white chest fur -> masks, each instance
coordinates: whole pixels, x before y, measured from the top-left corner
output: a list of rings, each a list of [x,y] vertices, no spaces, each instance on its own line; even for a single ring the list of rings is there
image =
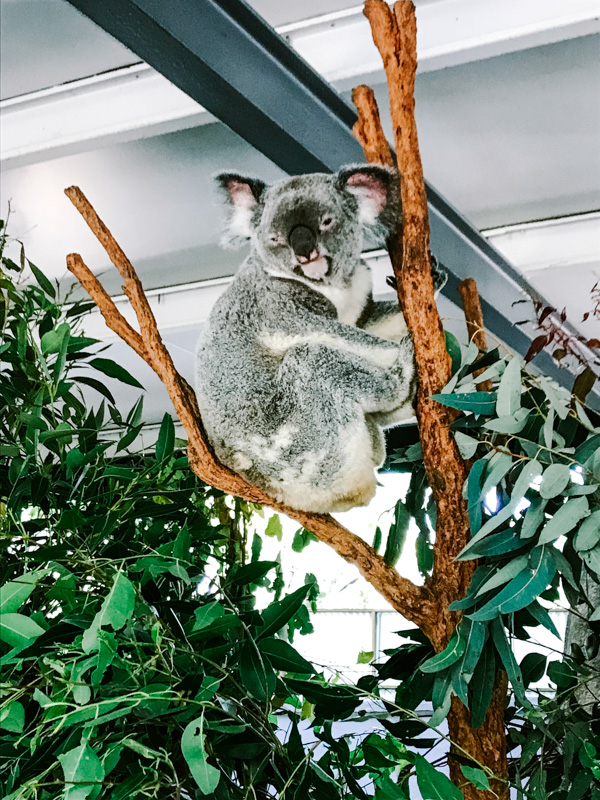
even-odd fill
[[[324,295],[333,303],[337,310],[340,322],[354,325],[358,320],[372,291],[372,281],[370,271],[366,264],[362,263],[355,273],[350,284],[344,287],[337,287],[324,285],[312,286]]]

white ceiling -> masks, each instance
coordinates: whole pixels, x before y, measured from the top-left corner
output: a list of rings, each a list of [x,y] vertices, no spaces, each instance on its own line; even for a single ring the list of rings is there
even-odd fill
[[[493,49],[472,47],[466,62],[440,69],[434,58],[417,78],[416,101],[421,150],[427,179],[479,228],[490,228],[600,210],[600,34],[582,35],[566,24],[555,26],[547,44],[521,49],[529,39],[511,38],[502,55],[488,58]],[[11,199],[11,233],[24,241],[30,258],[56,277],[63,276],[66,253],[79,250],[95,272],[107,270],[107,259],[62,192],[74,182],[83,189],[125,249],[149,289],[232,275],[241,256],[219,248],[219,212],[213,203],[212,176],[220,170],[237,170],[272,180],[282,175],[278,168],[220,123],[198,125],[193,116],[171,123],[171,132],[153,136],[154,128],[133,125],[121,139],[102,132],[61,151],[60,158],[51,150],[28,157],[29,164],[3,170],[0,200],[2,215]],[[0,0],[2,39],[1,97],[5,100],[74,80],[66,126],[77,122],[79,80],[140,61],[62,0]],[[600,226],[588,226],[592,243],[584,256],[576,254],[547,270],[538,264],[528,277],[557,307],[572,306],[575,324],[587,301],[585,294],[600,277]],[[345,0],[254,0],[253,7],[277,27],[313,16],[359,6]],[[421,0],[428,15],[423,34],[461,0]],[[496,0],[462,0],[463,26],[487,4],[490,13],[499,11]],[[391,128],[380,71],[371,75],[387,129]],[[191,329],[172,330],[173,346],[180,348],[195,336]],[[113,294],[121,291],[114,271],[106,271],[105,284]],[[22,101],[10,100],[5,109],[6,139],[13,118],[7,113]],[[522,7],[532,11],[544,5],[537,0],[522,0]],[[528,269],[518,251],[512,256],[517,268]],[[354,78],[338,81],[339,90],[347,90]],[[586,1],[575,0],[569,7],[571,11]],[[38,125],[45,124],[42,102]],[[507,239],[500,237],[495,243],[501,248]],[[352,52],[346,66],[352,74]]]

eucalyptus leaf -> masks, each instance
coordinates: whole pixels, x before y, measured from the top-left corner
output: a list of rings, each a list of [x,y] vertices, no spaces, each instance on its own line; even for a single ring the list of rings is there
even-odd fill
[[[541,484],[539,488],[540,496],[544,499],[549,499],[555,497],[563,492],[570,482],[571,476],[571,472],[569,466],[562,464],[552,464],[544,470]]]
[[[466,642],[455,632],[446,648],[441,652],[432,657],[422,664],[420,668],[422,672],[429,673],[437,672],[446,669],[454,663],[459,660],[465,649]]]
[[[522,675],[508,640],[504,627],[500,618],[494,618],[490,624],[491,635],[498,654],[507,673],[513,688],[515,695],[524,707],[529,708],[531,705],[525,694]]]
[[[592,512],[582,523],[575,534],[573,541],[574,548],[578,551],[585,551],[593,549],[600,541],[600,510]]]
[[[498,396],[496,410],[498,417],[511,416],[520,408],[520,402],[522,386],[521,385],[521,361],[517,356],[509,360],[499,385],[498,390]]]
[[[473,549],[474,545],[509,519],[514,513],[533,481],[541,475],[542,471],[541,465],[536,461],[527,461],[520,469],[519,474],[513,489],[510,500],[506,505],[486,522],[460,553],[459,558]]]
[[[506,434],[513,434],[521,432],[525,427],[528,421],[531,411],[530,409],[519,408],[512,414],[503,416],[490,420],[483,425],[484,428],[495,432]]]
[[[478,621],[490,620],[502,614],[512,613],[526,607],[545,589],[552,579],[557,568],[548,547],[542,546],[534,549],[529,556],[527,569],[523,569],[493,598],[486,603],[481,609],[470,614],[471,619]]]
[[[583,519],[589,514],[589,503],[587,497],[579,497],[568,501],[562,505],[554,515],[544,526],[541,531],[538,541],[539,545],[550,543],[569,532]]]
[[[469,459],[473,457],[479,444],[479,440],[458,431],[454,431],[454,437],[462,458]]]
[[[477,391],[463,394],[440,394],[432,395],[431,399],[435,400],[443,405],[465,411],[470,411],[476,414],[488,415],[493,414],[496,406],[496,392],[481,392]]]

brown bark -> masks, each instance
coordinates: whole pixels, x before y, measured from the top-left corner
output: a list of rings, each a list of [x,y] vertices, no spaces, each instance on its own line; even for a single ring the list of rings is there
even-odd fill
[[[454,413],[431,399],[451,378],[451,366],[442,325],[435,302],[429,251],[429,226],[427,202],[414,113],[414,85],[416,70],[416,17],[412,0],[399,0],[391,10],[384,0],[366,0],[364,12],[370,23],[374,42],[381,54],[387,76],[403,212],[402,259],[397,254],[400,248],[393,248],[391,254],[400,302],[413,339],[420,383],[417,404],[417,412],[423,454],[428,480],[437,505],[437,517],[433,575],[425,586],[439,604],[439,615],[432,634],[426,632],[436,650],[440,651],[447,644],[460,616],[449,611],[449,604],[465,595],[475,566],[473,562],[458,562],[454,559],[469,539],[469,519],[461,491],[469,469],[457,449],[450,428]],[[459,750],[469,752],[475,760],[489,767],[495,773],[494,790],[502,798],[508,797],[506,743],[503,710],[506,694],[506,682],[504,677],[497,682],[485,722],[478,730],[472,729],[469,710],[455,697],[448,718],[451,739]],[[387,151],[373,94],[362,88],[353,94],[360,117],[355,129],[360,142],[372,136],[380,141],[368,141],[364,151],[368,159],[381,162]],[[449,758],[451,779],[463,789],[465,800],[473,800],[491,796],[466,782],[457,759]]]
[[[78,254],[67,255],[67,265],[99,308],[108,326],[135,350],[156,373],[166,386],[176,412],[188,435],[188,458],[192,469],[201,480],[223,491],[253,502],[268,506],[294,519],[331,547],[348,562],[355,565],[366,580],[401,614],[427,632],[433,629],[438,610],[427,588],[417,586],[402,576],[369,545],[328,515],[309,514],[284,506],[218,462],[203,430],[194,390],[177,372],[170,356],[160,337],[154,316],[135,270],[109,231],[79,188],[70,186],[65,192],[99,240],[124,280],[124,290],[136,314],[141,333],[137,332],[123,317],[108,294]]]
[[[461,282],[457,288],[461,297],[466,321],[469,340],[474,342],[477,346],[479,350],[485,352],[487,349],[487,343],[482,311],[481,305],[476,283],[474,279],[468,278]],[[476,384],[479,391],[492,391],[493,387],[493,383],[490,378]],[[478,377],[485,370],[476,370],[473,376]]]

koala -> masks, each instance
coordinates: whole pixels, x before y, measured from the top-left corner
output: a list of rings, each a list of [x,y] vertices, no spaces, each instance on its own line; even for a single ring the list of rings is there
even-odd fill
[[[361,259],[363,233],[366,227],[390,231],[398,214],[397,177],[390,169],[373,165],[351,165],[333,174],[314,174],[291,177],[268,186],[262,181],[227,172],[216,177],[227,209],[226,243],[233,245],[250,239],[250,252],[233,281],[214,306],[198,345],[196,360],[196,391],[204,428],[219,460],[282,503],[306,512],[326,513],[368,504],[376,490],[376,470],[385,459],[384,429],[412,416],[416,382],[413,347],[398,303],[374,303],[369,268]]]

